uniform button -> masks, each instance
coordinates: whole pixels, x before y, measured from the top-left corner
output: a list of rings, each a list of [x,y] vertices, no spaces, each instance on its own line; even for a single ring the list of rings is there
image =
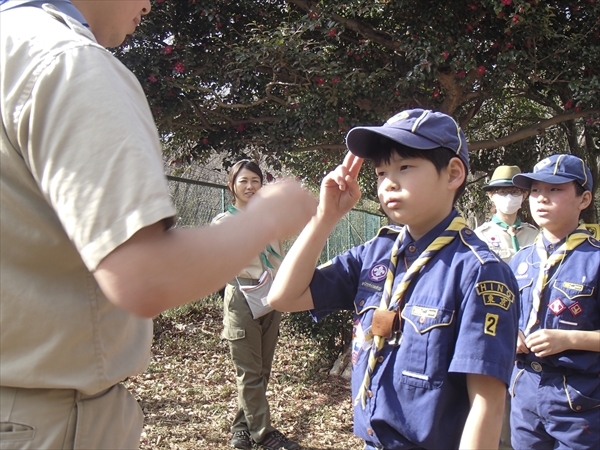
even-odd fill
[[[465,234],[470,235],[472,234],[472,231],[470,229],[466,229],[468,230],[465,230]]]
[[[371,437],[374,433],[373,430],[370,428],[369,429],[368,427],[367,432]]]
[[[547,247],[551,250],[555,249],[554,248],[554,245],[551,244]]]
[[[577,405],[575,409],[579,411],[580,410],[583,408],[579,405],[578,406]]]
[[[359,307],[360,305],[361,307],[365,304],[365,300],[361,300],[359,303]]]
[[[379,356],[377,359],[378,362],[380,363],[384,361],[384,357],[383,356]]]
[[[412,253],[414,253],[416,251],[416,247],[414,245],[410,245],[408,248],[408,250]]]
[[[367,394],[369,398],[372,398],[373,397],[373,393],[370,389]]]
[[[535,361],[531,363],[531,366],[534,371],[539,373],[543,371],[541,364],[536,361]]]
[[[425,322],[425,318],[424,317],[420,317],[419,322],[419,323],[423,324]]]
[[[535,323],[535,324],[539,324],[540,322],[540,321],[538,318]]]

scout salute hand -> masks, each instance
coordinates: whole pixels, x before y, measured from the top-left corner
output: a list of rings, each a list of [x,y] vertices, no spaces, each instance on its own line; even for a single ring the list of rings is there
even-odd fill
[[[318,215],[336,222],[356,205],[361,196],[360,188],[357,181],[358,176],[364,160],[348,152],[342,164],[324,178],[321,185],[320,200],[318,211]]]

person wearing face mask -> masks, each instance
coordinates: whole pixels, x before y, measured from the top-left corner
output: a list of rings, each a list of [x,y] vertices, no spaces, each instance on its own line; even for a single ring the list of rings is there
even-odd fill
[[[533,243],[539,229],[528,223],[522,222],[517,213],[528,194],[525,190],[516,187],[512,182],[512,177],[522,172],[518,166],[508,166],[504,165],[496,168],[489,183],[483,187],[494,206],[495,211],[490,221],[484,223],[474,230],[478,237],[488,244],[489,248],[497,254],[504,262],[508,263],[520,248]]]
[[[520,220],[518,212],[527,196],[528,192],[515,186],[512,181],[513,176],[522,172],[518,166],[508,166],[504,165],[496,168],[489,183],[483,187],[494,206],[495,212],[490,221],[484,223],[474,230],[478,237],[488,244],[489,248],[497,254],[504,262],[508,263],[520,248],[533,243],[538,233],[538,229],[532,225]],[[507,395],[507,399],[503,419],[501,435],[501,449],[510,449],[511,436],[510,431],[510,396]]]

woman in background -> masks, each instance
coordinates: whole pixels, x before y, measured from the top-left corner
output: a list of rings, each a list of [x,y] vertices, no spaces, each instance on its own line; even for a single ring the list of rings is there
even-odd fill
[[[268,267],[274,275],[280,264],[283,256],[282,242],[272,242],[233,280],[226,285],[224,293],[224,323],[223,338],[228,340],[233,363],[236,371],[236,380],[238,392],[238,409],[231,427],[233,435],[230,441],[231,447],[239,449],[249,449],[254,448],[262,450],[281,449],[298,449],[300,445],[288,439],[272,426],[266,392],[276,345],[278,338],[281,313],[273,310],[262,316],[255,319],[239,286],[257,285],[261,275]],[[232,194],[233,200],[227,211],[216,216],[211,222],[215,223],[226,220],[238,211],[244,209],[253,196],[263,186],[263,174],[256,162],[249,160],[241,160],[230,169],[228,187]]]

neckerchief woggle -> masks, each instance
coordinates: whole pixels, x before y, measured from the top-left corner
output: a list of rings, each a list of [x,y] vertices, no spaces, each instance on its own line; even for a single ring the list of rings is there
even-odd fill
[[[68,0],[0,0],[0,13],[12,9],[19,7],[27,6],[40,8],[45,4],[51,4],[57,8],[61,12],[80,22],[84,26],[89,28],[85,18],[77,8]]]
[[[466,227],[466,222],[462,217],[456,216],[444,231],[437,237],[433,241],[423,252],[410,266],[403,276],[402,280],[397,286],[392,297],[391,293],[397,267],[399,249],[406,233],[406,228],[405,226],[392,249],[384,289],[379,308],[383,310],[398,309],[401,307],[403,296],[411,282],[416,278],[425,264],[440,250],[447,245],[452,242],[461,230]],[[377,363],[378,355],[385,343],[385,337],[374,335],[368,359],[363,382],[355,400],[355,405],[360,401],[364,410],[366,403],[366,397],[371,382],[371,378]]]
[[[265,251],[260,253],[260,258],[263,265],[270,269],[271,269],[275,268],[273,266],[268,259],[266,253],[265,255]],[[270,253],[279,259],[283,258],[277,253],[273,247],[269,244],[266,248],[266,252]],[[236,209],[232,203],[228,208],[228,212],[232,214],[236,214],[239,210],[237,208]]]
[[[518,216],[516,221],[513,225],[509,225],[502,221],[495,215],[492,216],[492,222],[507,230],[513,229],[514,234],[508,233],[510,234],[513,247],[516,252],[520,250],[520,245],[517,238],[516,233],[516,229],[521,226],[522,222]]]
[[[571,252],[582,243],[588,239],[590,235],[584,225],[580,225],[574,232],[567,236],[565,242],[548,257],[546,249],[543,242],[542,233],[538,234],[534,243],[534,248],[538,254],[540,270],[532,293],[532,305],[527,324],[523,334],[527,336],[531,333],[534,327],[538,322],[538,313],[540,308],[542,295],[544,289],[548,283],[548,275],[551,268],[558,263],[561,263],[568,255]]]

